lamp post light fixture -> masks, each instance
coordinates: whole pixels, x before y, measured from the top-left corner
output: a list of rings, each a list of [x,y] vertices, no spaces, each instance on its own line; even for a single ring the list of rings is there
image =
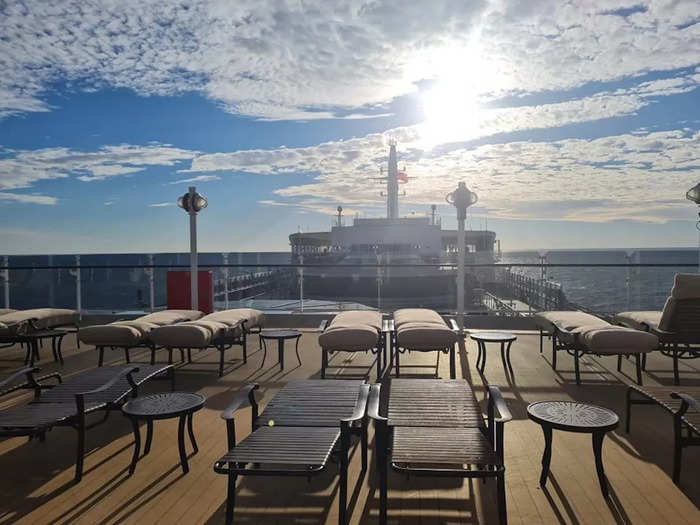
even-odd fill
[[[471,191],[467,187],[464,181],[458,183],[457,189],[446,196],[447,203],[455,206],[457,210],[458,232],[458,264],[457,287],[457,294],[458,326],[461,333],[464,329],[464,301],[465,267],[465,229],[466,211],[468,207],[474,205],[478,200],[477,194]]]
[[[686,198],[691,201],[700,206],[700,182],[686,192]],[[696,228],[699,232],[699,256],[698,271],[700,274],[700,219],[696,223]],[[700,216],[700,212],[698,215]]]
[[[207,199],[203,196],[197,193],[195,187],[189,187],[189,191],[177,200],[177,205],[189,214],[190,234],[190,270],[191,292],[191,309],[198,310],[198,272],[197,249],[197,240],[196,221],[197,213],[207,207]]]

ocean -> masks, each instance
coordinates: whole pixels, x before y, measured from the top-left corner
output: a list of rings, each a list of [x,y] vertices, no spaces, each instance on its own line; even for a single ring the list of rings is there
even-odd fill
[[[561,283],[566,297],[573,302],[602,313],[612,313],[628,309],[641,310],[660,310],[669,294],[675,272],[697,272],[697,267],[673,267],[621,268],[547,268],[546,279]],[[148,254],[93,254],[80,256],[80,294],[83,311],[114,310],[141,310],[149,307],[150,287],[148,271],[142,268],[98,269],[84,268],[91,266],[122,265],[147,265],[152,263]],[[49,306],[75,309],[77,302],[76,277],[73,270],[25,269],[10,271],[10,307],[20,309]],[[696,265],[698,261],[698,249],[641,249],[637,250],[553,250],[546,253],[546,262],[554,264],[622,264],[627,263]],[[265,265],[290,263],[290,252],[227,253],[228,264],[254,264],[260,267],[232,268],[228,271],[230,276],[265,270]],[[25,267],[75,265],[75,255],[44,255],[40,256],[9,256],[9,265]],[[535,251],[504,252],[501,262],[507,264],[528,263],[540,263],[540,254]],[[166,275],[168,268],[158,268],[154,276],[155,306],[166,305]],[[189,253],[164,253],[153,255],[153,263],[157,265],[189,265]],[[223,253],[200,253],[200,265],[225,263]],[[540,268],[513,269],[530,275],[540,277]],[[297,299],[296,288],[292,286],[286,297],[273,297],[277,299]],[[223,277],[223,269],[213,269],[215,280]]]

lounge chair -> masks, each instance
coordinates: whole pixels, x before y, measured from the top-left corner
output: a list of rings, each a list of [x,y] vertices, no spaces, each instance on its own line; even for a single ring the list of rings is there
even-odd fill
[[[400,354],[408,351],[427,352],[437,352],[436,372],[439,365],[439,359],[440,353],[448,353],[450,361],[450,379],[456,379],[455,346],[459,338],[458,331],[450,327],[437,312],[428,309],[412,308],[410,309],[400,309],[394,312],[393,319],[393,330],[391,334],[391,355],[395,368],[396,377],[400,377]]]
[[[677,387],[628,385],[626,400],[626,432],[630,432],[632,411],[632,405],[658,405],[671,413],[673,420],[674,446],[673,465],[673,482],[679,484],[680,476],[683,447],[700,445],[700,400],[700,387],[685,387],[681,390]]]
[[[258,406],[254,394],[258,384],[248,385],[238,392],[231,404],[220,416],[226,421],[229,452],[214,464],[214,471],[228,476],[226,523],[232,524],[235,504],[236,480],[238,476],[293,476],[310,477],[324,470],[331,455],[336,455],[339,462],[339,521],[341,525],[347,523],[347,484],[348,456],[352,434],[359,434],[361,438],[362,468],[365,473],[367,466],[367,422],[365,416],[369,386],[360,381],[352,380],[333,381],[313,380],[288,382],[268,404],[262,414],[258,415]],[[235,429],[235,412],[248,406],[252,407],[252,433],[237,444]]]
[[[168,350],[170,364],[172,360],[172,349],[179,349],[184,361],[184,349],[188,354],[188,361],[191,361],[191,349],[200,349],[215,348],[220,352],[219,367],[219,376],[223,376],[224,362],[224,351],[235,345],[241,345],[243,352],[243,361],[247,363],[247,334],[252,333],[260,333],[264,322],[264,313],[258,310],[247,308],[220,311],[207,315],[197,320],[159,327],[152,329],[149,336],[153,343]]]
[[[321,365],[321,378],[324,378],[330,357],[337,352],[350,352],[369,351],[377,355],[376,363],[377,369],[377,377],[379,378],[383,370],[383,355],[385,361],[385,351],[386,341],[381,312],[365,310],[363,311],[347,311],[337,314],[329,323],[327,320],[322,322],[320,328],[322,332],[319,336],[319,344],[322,350]]]
[[[166,375],[173,381],[173,368],[170,364],[158,366],[123,366],[98,368],[78,374],[64,381],[58,373],[37,380],[34,376],[38,368],[29,368],[19,371],[0,383],[0,392],[4,395],[22,388],[35,390],[35,398],[29,404],[11,407],[0,411],[0,437],[26,436],[44,441],[47,432],[56,426],[70,426],[76,429],[78,437],[75,477],[76,482],[81,481],[87,429],[106,421],[110,411],[117,409],[129,394],[135,397],[139,386],[155,376]],[[101,420],[88,425],[87,420],[88,416],[99,411],[104,412],[104,416]],[[46,383],[47,379],[54,379],[59,383],[53,387]],[[27,381],[17,385],[18,380],[24,377]]]
[[[38,358],[38,341],[31,335],[37,332],[52,330],[70,331],[79,332],[78,324],[81,317],[76,310],[49,308],[40,308],[38,309],[18,310],[6,309],[0,310],[0,348],[10,347],[18,344],[27,345],[27,362],[33,363],[35,358]],[[59,337],[58,348],[54,348],[54,357],[58,359],[61,353]]]
[[[372,385],[367,413],[375,422],[375,454],[379,476],[380,502],[380,525],[387,522],[388,462],[395,471],[407,475],[442,477],[481,478],[496,477],[499,523],[507,523],[503,445],[504,424],[513,419],[497,387],[489,387],[488,411],[485,418],[468,382],[464,380],[407,379],[387,379],[380,385]]]
[[[659,349],[662,354],[672,357],[673,361],[674,384],[679,385],[680,381],[678,364],[680,359],[692,359],[700,357],[700,275],[694,274],[676,274],[670,296],[666,301],[662,311],[634,311],[622,312],[614,316],[615,322],[628,327],[648,332],[658,337],[660,343]]]
[[[156,345],[151,341],[149,335],[154,328],[199,319],[205,314],[195,310],[164,310],[145,315],[133,320],[122,320],[104,325],[95,325],[82,328],[79,334],[79,340],[88,345],[94,345],[98,353],[98,366],[103,366],[105,348],[120,349],[124,351],[126,363],[130,363],[130,350],[136,348],[148,348],[151,352],[151,365],[155,362]]]
[[[658,345],[658,338],[652,334],[612,324],[596,316],[580,311],[547,311],[534,314],[533,317],[540,331],[540,351],[542,351],[543,338],[548,335],[552,340],[552,368],[556,370],[557,362],[557,352],[563,350],[574,356],[576,384],[580,386],[580,372],[579,359],[583,354],[606,355],[618,355],[618,370],[621,369],[622,356],[635,356],[637,383],[642,384],[641,365],[641,356],[656,349]]]

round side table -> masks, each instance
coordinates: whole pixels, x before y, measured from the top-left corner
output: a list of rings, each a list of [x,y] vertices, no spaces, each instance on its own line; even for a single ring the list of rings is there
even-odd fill
[[[476,365],[478,370],[483,374],[485,368],[486,352],[486,343],[499,343],[502,362],[505,373],[509,372],[514,377],[513,370],[510,359],[510,350],[512,343],[518,339],[514,334],[502,332],[484,332],[472,334],[469,337],[477,343],[478,353]]]
[[[262,330],[259,336],[261,341],[264,353],[261,369],[266,359],[267,349],[265,341],[268,340],[277,340],[278,352],[278,361],[281,370],[284,370],[284,344],[286,340],[295,340],[295,351],[300,366],[301,366],[301,362],[298,345],[303,332],[295,330]]]
[[[134,471],[139,458],[140,443],[139,420],[147,421],[147,434],[144,452],[144,456],[150,452],[153,433],[153,421],[166,419],[179,418],[178,433],[178,443],[181,466],[185,475],[189,470],[184,440],[184,430],[186,421],[191,443],[196,454],[198,450],[192,427],[193,414],[204,406],[205,399],[201,394],[182,392],[171,392],[138,397],[127,402],[122,408],[122,412],[131,420],[134,434],[134,452],[129,472],[130,476]]]
[[[608,488],[602,461],[602,445],[605,434],[618,426],[619,419],[616,413],[608,409],[594,405],[567,401],[544,401],[530,404],[527,408],[528,418],[542,426],[545,440],[545,448],[542,460],[542,470],[540,478],[540,486],[545,486],[550,467],[553,429],[570,432],[592,434],[592,440],[596,469],[603,497],[608,498]]]

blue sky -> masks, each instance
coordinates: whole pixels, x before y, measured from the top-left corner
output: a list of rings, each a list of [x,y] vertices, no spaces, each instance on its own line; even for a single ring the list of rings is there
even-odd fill
[[[2,253],[77,253],[186,251],[187,216],[173,204],[191,183],[210,200],[200,219],[200,249],[210,251],[288,250],[288,233],[329,228],[334,209],[341,204],[349,216],[380,216],[385,209],[373,176],[385,161],[389,140],[397,140],[400,158],[411,178],[401,202],[401,214],[423,214],[435,203],[445,226],[454,227],[454,215],[443,198],[462,179],[481,197],[470,214],[470,227],[495,229],[504,249],[687,246],[695,245],[697,209],[683,198],[686,190],[700,181],[700,10],[695,2],[622,2],[616,12],[594,2],[437,1],[426,12],[422,2],[333,2],[282,3],[276,2],[103,2],[99,5],[65,2],[7,2],[0,11],[0,135],[0,240]]]

